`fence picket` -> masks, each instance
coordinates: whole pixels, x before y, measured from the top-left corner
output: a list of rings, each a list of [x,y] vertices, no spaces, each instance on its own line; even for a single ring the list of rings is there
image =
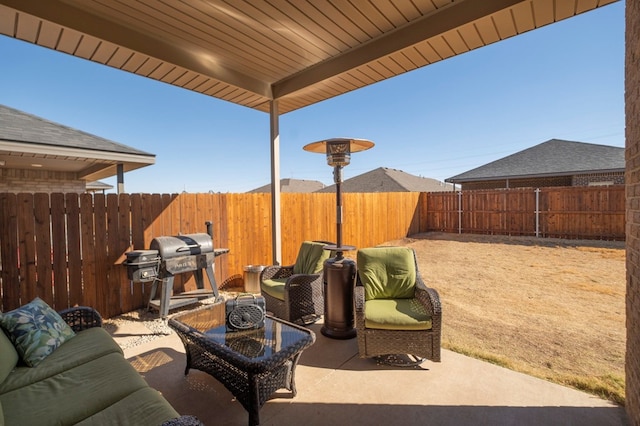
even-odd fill
[[[18,258],[20,280],[19,293],[15,293],[21,300],[30,301],[37,296],[35,286],[28,284],[36,282],[37,276],[36,265],[35,232],[34,205],[33,194],[29,193],[27,194],[18,194],[16,210],[17,214],[17,228],[19,239],[19,250],[15,253]],[[4,240],[15,239],[11,232],[11,236]],[[16,286],[19,281],[15,280]]]
[[[50,200],[51,208],[51,226],[53,275],[54,307],[58,310],[64,309],[69,307],[68,283],[67,264],[66,255],[67,251],[66,224],[64,198],[64,194],[59,193],[51,194]]]
[[[83,298],[82,277],[82,261],[81,248],[82,240],[81,227],[80,202],[78,194],[73,193],[65,194],[67,237],[67,247],[68,251],[67,256],[68,271],[69,277],[69,305],[74,306],[86,304]]]

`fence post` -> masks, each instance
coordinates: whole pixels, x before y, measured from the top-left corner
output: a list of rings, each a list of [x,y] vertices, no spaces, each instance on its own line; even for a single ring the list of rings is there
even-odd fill
[[[458,233],[461,234],[462,232],[462,191],[458,191],[457,196],[458,194]]]
[[[535,236],[539,238],[539,212],[540,214],[539,207],[539,199],[540,189],[536,187],[535,192],[536,193],[535,200]]]

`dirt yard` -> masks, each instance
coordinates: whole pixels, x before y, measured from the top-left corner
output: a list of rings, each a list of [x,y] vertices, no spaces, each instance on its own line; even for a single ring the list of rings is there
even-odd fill
[[[515,237],[429,233],[389,242],[384,245],[405,245],[416,249],[420,272],[427,285],[439,291],[443,308],[443,347],[489,361],[515,370],[587,391],[620,404],[624,403],[625,307],[625,251],[623,242],[580,241]]]

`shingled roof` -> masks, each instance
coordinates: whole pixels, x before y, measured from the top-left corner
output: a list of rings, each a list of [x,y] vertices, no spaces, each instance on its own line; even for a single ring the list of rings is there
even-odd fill
[[[321,181],[303,180],[286,178],[288,179],[280,179],[280,188],[281,192],[294,193],[308,193],[315,192],[325,186]],[[266,193],[271,192],[271,183],[246,192],[249,193]]]
[[[123,164],[125,172],[156,163],[155,155],[36,116],[4,105],[0,105],[0,159],[7,168],[29,168],[32,162],[41,163],[43,169],[77,172],[81,178],[90,181],[116,175],[116,164]]]
[[[381,192],[434,192],[453,191],[453,186],[435,179],[416,176],[399,170],[383,167],[381,167],[346,180],[342,183],[341,188],[343,192],[358,192],[362,193]],[[335,192],[335,184],[315,192]]]
[[[625,167],[624,148],[580,142],[552,139],[550,140],[468,171],[446,179],[445,182],[459,183],[490,180],[545,177],[552,176],[566,176],[578,174],[614,172],[624,172]]]

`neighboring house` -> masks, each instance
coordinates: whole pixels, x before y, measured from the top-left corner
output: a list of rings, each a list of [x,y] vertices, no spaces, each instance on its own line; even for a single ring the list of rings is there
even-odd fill
[[[324,184],[320,181],[304,180],[286,178],[288,179],[280,179],[280,191],[287,193],[308,193],[315,192],[320,189],[324,188]],[[249,193],[271,193],[271,183],[246,192]]]
[[[571,186],[616,185],[624,184],[624,173],[625,167],[624,148],[563,140],[553,139],[444,180],[461,186],[462,190],[532,187]]]
[[[0,104],[0,192],[74,192],[81,193],[87,191],[87,183],[118,175],[118,182],[123,182],[124,172],[155,164],[155,155],[62,125]]]
[[[351,178],[344,181],[341,185],[342,192],[362,193],[385,192],[433,192],[454,191],[453,185],[442,182],[435,179],[416,176],[399,170],[381,167]],[[335,185],[332,185],[315,192],[325,193],[328,192],[335,192]]]
[[[86,189],[85,187],[86,192],[91,192],[96,193],[100,192],[105,193],[105,192],[114,188],[113,186],[103,182],[99,181],[94,181],[90,182],[86,182]]]

